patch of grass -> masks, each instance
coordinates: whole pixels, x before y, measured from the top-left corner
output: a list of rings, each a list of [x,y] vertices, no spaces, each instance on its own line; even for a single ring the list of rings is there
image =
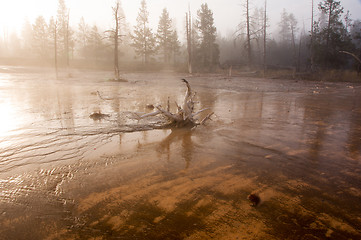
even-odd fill
[[[356,71],[346,70],[325,70],[327,71],[322,71],[317,73],[318,80],[322,81],[341,82],[361,82],[361,75],[358,76]]]
[[[257,71],[254,77],[261,77],[277,79],[284,79],[307,80],[316,81],[335,82],[361,82],[361,75],[357,75],[357,71],[351,70],[322,70],[315,72],[296,72],[292,70],[267,70],[264,75],[262,71]]]

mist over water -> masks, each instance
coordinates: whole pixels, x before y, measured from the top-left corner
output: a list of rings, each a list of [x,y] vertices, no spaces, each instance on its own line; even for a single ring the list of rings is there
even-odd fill
[[[2,75],[2,86],[1,93],[2,97],[1,110],[5,113],[1,121],[1,146],[3,150],[1,154],[1,167],[2,172],[30,164],[48,163],[73,159],[81,159],[91,150],[96,151],[99,147],[108,142],[111,136],[123,132],[131,132],[146,129],[148,125],[141,121],[135,120],[135,112],[143,112],[147,104],[145,100],[151,98],[145,89],[134,90],[134,86],[120,87],[118,83],[109,81],[111,73],[107,72],[76,73],[72,78],[55,78],[53,71],[45,70],[38,72],[31,72],[35,69],[13,69],[15,73]],[[100,112],[106,114],[106,119],[91,119],[90,114]],[[131,98],[141,96],[144,100]],[[99,89],[99,83],[104,85]],[[149,120],[148,126],[153,121]],[[138,87],[143,83],[137,83]],[[3,72],[8,68],[4,67]],[[84,83],[84,78],[88,79]]]
[[[158,239],[169,237],[173,239],[198,238],[233,239],[238,236],[284,239],[293,236],[317,239],[328,237],[336,239],[359,238],[361,226],[359,200],[361,193],[361,155],[361,85],[356,83],[336,83],[232,77],[217,75],[195,76],[187,78],[197,95],[197,110],[208,106],[215,114],[211,121],[192,130],[186,129],[171,130],[163,129],[143,131],[159,124],[155,118],[137,121],[134,117],[133,112],[150,112],[148,104],[166,104],[169,96],[172,111],[176,111],[174,102],[182,102],[186,88],[180,80],[184,75],[164,73],[130,73],[121,75],[129,82],[110,81],[112,72],[72,70],[71,78],[62,72],[57,80],[53,70],[28,68],[1,67],[0,88],[0,110],[3,114],[0,121],[0,207],[1,239],[47,239],[101,237],[107,239],[119,237],[123,238]],[[261,204],[255,208],[246,199],[251,192],[261,197]],[[95,120],[89,117],[92,113],[106,114],[106,118]]]
[[[247,1],[231,0],[223,2],[213,0],[188,2],[159,0],[135,1],[88,1],[44,0],[30,1],[14,0],[7,3],[0,10],[0,239],[269,239],[361,239],[361,90],[358,55],[361,45],[359,12],[354,0],[331,1]],[[26,14],[33,16],[25,22],[20,34],[1,25],[6,22],[18,27]],[[311,25],[311,2],[315,4],[312,35],[308,30]],[[196,125],[201,119],[208,119],[204,124]],[[161,109],[168,109],[157,115]]]

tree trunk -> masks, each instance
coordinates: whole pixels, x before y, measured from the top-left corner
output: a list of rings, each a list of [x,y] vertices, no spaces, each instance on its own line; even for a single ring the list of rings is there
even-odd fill
[[[310,48],[310,53],[311,57],[310,55],[311,63],[311,71],[313,71],[314,67],[314,51],[313,47],[314,35],[314,0],[312,0],[312,6],[311,23],[311,31]]]
[[[329,59],[330,57],[329,44],[330,40],[331,26],[331,20],[333,9],[333,3],[331,3],[330,6],[328,18],[328,22],[326,43],[326,59]],[[329,61],[326,61],[326,68],[330,67],[329,66]]]
[[[297,54],[295,40],[294,28],[296,28],[292,25],[294,24],[291,24],[291,33],[292,41],[293,55],[293,59],[294,71],[296,71],[297,67]]]
[[[265,78],[266,64],[266,38],[267,34],[266,36],[267,30],[266,32],[267,26],[267,11],[266,9],[267,5],[267,1],[265,0],[264,11],[264,24],[263,29],[264,27],[263,31],[264,29],[263,36],[264,34],[263,43],[263,48],[264,46],[263,53],[263,75]]]
[[[117,2],[116,5],[117,6],[113,9],[114,13],[115,23],[114,40],[114,71],[116,81],[118,78],[119,80],[119,70],[118,53],[118,47],[119,29],[119,23],[118,14],[119,6],[119,2]]]
[[[192,33],[191,24],[191,19],[190,10],[189,13],[186,13],[186,25],[187,43],[188,61],[188,71],[191,75],[192,73],[192,50],[191,31]]]
[[[300,67],[301,63],[301,53],[302,37],[302,33],[300,36],[298,50],[297,65],[296,72],[300,72],[301,66]]]
[[[58,66],[57,51],[57,20],[56,20],[54,28],[54,60],[55,68],[56,78],[58,78]]]
[[[252,64],[251,47],[250,30],[250,24],[249,7],[249,0],[247,0],[246,3],[246,17],[247,33],[247,49],[248,65],[250,68]]]
[[[66,33],[65,35],[66,39],[65,43],[66,59],[66,65],[68,77],[70,73],[69,72],[70,63],[69,62],[69,20],[70,10],[69,8],[67,16],[66,29]]]

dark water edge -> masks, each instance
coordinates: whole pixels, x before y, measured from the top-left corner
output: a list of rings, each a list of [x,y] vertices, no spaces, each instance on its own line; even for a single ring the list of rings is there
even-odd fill
[[[179,79],[185,76],[164,74],[123,74],[129,83],[107,82],[107,72],[75,72],[72,79],[54,80],[49,72],[16,72],[0,78],[0,108],[9,110],[10,117],[17,117],[11,128],[1,128],[0,178],[0,239],[359,239],[361,235],[361,207],[359,203],[361,195],[361,85],[354,83],[327,83],[214,76],[187,77],[197,95],[199,108],[209,107],[216,113],[211,122],[192,130],[156,130],[125,133],[124,125],[140,124],[131,120],[130,111],[145,112],[147,104],[166,103],[167,98],[181,103],[185,89]],[[94,122],[88,115],[99,110],[110,115],[109,119]],[[261,203],[256,207],[251,206],[247,198],[251,192],[261,197]],[[92,93],[101,91],[104,101]]]

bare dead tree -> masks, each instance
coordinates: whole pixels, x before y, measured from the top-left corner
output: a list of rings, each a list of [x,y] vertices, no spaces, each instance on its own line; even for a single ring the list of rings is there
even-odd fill
[[[237,34],[236,38],[240,38],[243,46],[242,53],[246,58],[247,65],[250,69],[257,62],[261,66],[265,66],[265,62],[267,55],[267,50],[266,52],[267,44],[267,9],[259,8],[255,8],[253,15],[250,13],[251,9],[251,4],[249,0],[245,0],[242,6],[242,13],[244,17],[238,26],[239,29],[234,33]],[[265,0],[264,4],[264,8],[267,8],[267,3]],[[257,45],[254,47],[253,42]]]
[[[251,67],[252,61],[252,56],[251,43],[250,26],[250,22],[249,5],[249,0],[246,0],[246,20],[247,42],[247,58],[248,66]]]
[[[69,41],[70,35],[69,18],[69,14],[70,10],[67,8],[64,0],[59,0],[58,4],[57,17],[59,31],[58,32],[59,43],[60,41],[61,45],[60,44],[61,56],[64,61],[65,60],[66,65],[68,74],[69,66]]]
[[[296,72],[300,72],[301,59],[301,55],[302,39],[303,35],[305,26],[304,25],[303,23],[303,30],[300,34],[299,38],[298,51],[297,59]]]
[[[187,43],[188,61],[188,71],[191,75],[192,73],[192,31],[191,14],[189,9],[189,13],[186,13],[186,27]]]
[[[54,60],[55,68],[56,78],[58,78],[58,64],[57,51],[58,53],[57,44],[57,27],[58,23],[57,22],[57,18],[55,21],[53,32],[54,30]]]
[[[293,50],[293,54],[294,68],[296,68],[297,62],[296,54],[296,50],[295,33],[295,27],[296,29],[295,22],[297,25],[297,22],[291,21],[290,21],[291,37],[291,41]],[[294,15],[289,15],[292,16]]]
[[[114,72],[115,80],[119,80],[120,78],[119,63],[119,48],[120,38],[124,36],[126,36],[121,34],[121,29],[122,23],[121,23],[125,18],[121,5],[120,0],[118,0],[112,8],[113,18],[115,24],[114,28],[106,31],[104,32],[108,34],[108,38],[114,43],[112,43],[114,50]]]
[[[66,62],[68,77],[69,75],[69,69],[70,65],[69,60],[69,34],[70,36],[69,31],[69,23],[70,9],[68,9],[66,25],[65,35],[66,34],[65,48],[66,54]]]
[[[297,21],[293,14],[292,13],[288,15],[288,18],[289,28],[291,32],[291,43],[293,51],[293,78],[295,78],[295,76],[297,69],[297,51],[296,46],[295,33],[297,29]]]
[[[311,65],[311,71],[313,71],[314,65],[314,52],[313,48],[314,36],[314,0],[312,0],[312,5],[311,10],[312,8],[311,21],[311,31],[310,48],[310,54],[311,56],[310,55]]]
[[[114,67],[115,79],[119,79],[119,64],[118,53],[119,35],[119,21],[120,19],[118,15],[120,4],[120,3],[118,0],[116,3],[116,6],[112,8],[113,10],[113,14],[115,23],[114,36]]]
[[[267,26],[267,0],[265,0],[264,5],[264,16],[263,33],[263,75],[265,75],[266,67],[266,48],[267,30],[266,32]]]

